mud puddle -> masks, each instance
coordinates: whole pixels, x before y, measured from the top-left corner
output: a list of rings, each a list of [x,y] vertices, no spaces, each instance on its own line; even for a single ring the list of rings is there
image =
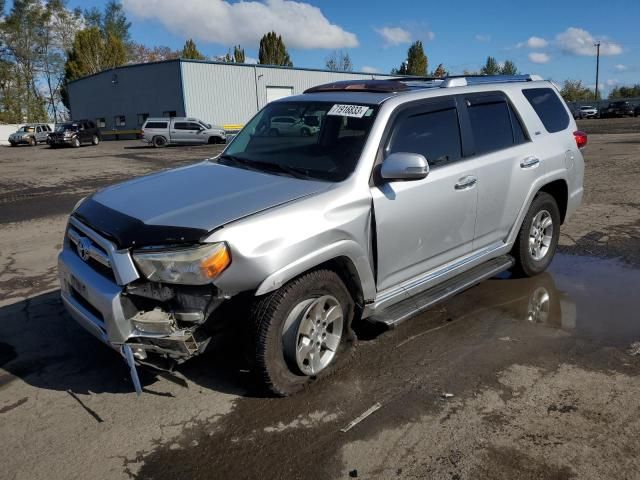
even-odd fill
[[[640,357],[632,357],[626,352],[630,345],[640,339],[639,297],[640,272],[616,261],[558,254],[549,271],[532,279],[496,278],[483,283],[390,331],[378,333],[373,329],[361,329],[361,340],[354,357],[345,368],[292,398],[278,399],[253,397],[248,375],[227,356],[220,354],[208,358],[205,364],[190,367],[184,373],[199,385],[207,385],[207,375],[215,375],[234,390],[247,392],[245,397],[238,400],[233,411],[213,424],[201,424],[185,429],[179,440],[147,452],[139,452],[127,462],[126,468],[138,478],[338,478],[353,470],[341,453],[346,446],[371,439],[384,443],[385,433],[401,425],[419,424],[426,414],[442,414],[449,403],[443,394],[451,393],[457,402],[475,398],[486,388],[505,389],[498,381],[502,372],[519,364],[542,372],[555,370],[568,363],[604,375],[614,372],[635,376],[640,372]],[[341,428],[377,402],[383,404],[381,408],[347,433],[340,433]],[[404,453],[427,468],[438,459],[423,451]],[[384,446],[385,455],[392,455],[401,440],[395,439]],[[369,471],[369,475],[388,477],[391,471],[380,472]],[[454,409],[438,421],[443,422],[456,413]],[[358,463],[367,462],[366,452],[361,452]]]

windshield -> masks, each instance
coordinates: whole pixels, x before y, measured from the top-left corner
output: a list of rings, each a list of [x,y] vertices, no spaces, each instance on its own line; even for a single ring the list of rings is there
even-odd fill
[[[354,170],[374,120],[378,106],[368,105],[346,105],[329,102],[277,102],[268,105],[254,117],[236,137],[217,161],[222,164],[244,168],[256,169],[275,174],[329,181],[341,181],[347,178]]]
[[[35,127],[33,126],[23,126],[17,131],[21,132],[32,133],[35,131]]]
[[[55,131],[58,132],[64,132],[65,130],[69,130],[76,131],[78,128],[77,124],[67,123],[63,123],[65,124],[60,124],[55,127]]]

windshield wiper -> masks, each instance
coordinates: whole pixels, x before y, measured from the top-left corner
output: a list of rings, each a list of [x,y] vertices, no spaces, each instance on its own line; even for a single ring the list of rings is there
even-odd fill
[[[220,159],[229,160],[234,163],[246,166],[255,170],[261,171],[280,172],[296,178],[307,179],[310,177],[305,169],[303,169],[280,164],[255,160],[251,160],[227,154],[219,156]]]

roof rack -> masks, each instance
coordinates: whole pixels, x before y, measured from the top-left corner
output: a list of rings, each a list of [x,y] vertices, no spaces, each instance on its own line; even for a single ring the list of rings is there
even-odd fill
[[[402,77],[379,80],[346,80],[320,85],[308,89],[303,93],[313,93],[343,91],[385,93],[397,93],[410,90],[432,88],[446,88],[498,83],[526,82],[543,80],[541,76],[528,74],[520,75],[458,75],[443,77]]]

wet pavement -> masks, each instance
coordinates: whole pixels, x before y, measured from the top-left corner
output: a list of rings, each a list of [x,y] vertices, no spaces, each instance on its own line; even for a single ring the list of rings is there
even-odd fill
[[[640,283],[640,271],[618,261],[558,254],[547,273],[529,279],[493,278],[389,331],[365,325],[358,330],[360,341],[352,360],[339,371],[296,396],[284,399],[262,398],[252,387],[251,376],[231,344],[184,365],[180,371],[188,381],[188,389],[146,372],[141,376],[146,392],[136,401],[122,360],[78,328],[62,310],[56,291],[0,310],[0,365],[6,373],[0,377],[0,394],[18,379],[41,390],[51,390],[67,395],[66,415],[82,419],[84,448],[94,451],[106,437],[114,465],[120,464],[121,472],[136,478],[345,478],[356,475],[362,478],[541,478],[596,478],[603,471],[590,469],[588,454],[579,463],[560,453],[576,447],[574,436],[581,437],[605,411],[596,399],[578,392],[592,390],[614,376],[626,386],[625,413],[631,416],[625,429],[640,430],[640,357],[627,353],[632,342],[640,340],[639,302],[633,291]],[[615,431],[621,426],[609,419],[595,422],[594,436],[615,439],[615,443],[598,445],[598,461],[627,479],[640,460],[633,458],[630,465],[610,463],[620,448],[638,452],[640,436]],[[141,411],[145,422],[157,422],[165,434],[143,448],[118,448],[118,440],[104,430],[123,421],[133,443],[145,428],[135,422]],[[57,415],[21,393],[1,404],[3,417],[29,406],[44,418]],[[344,434],[339,430],[377,402],[382,407]],[[607,386],[607,404],[616,404],[618,384]],[[33,430],[8,419],[27,439]],[[224,409],[210,403],[216,397],[225,397]],[[182,406],[191,413],[184,418],[174,412]],[[62,444],[71,449],[77,442],[68,438]],[[516,431],[508,447],[500,443]],[[106,394],[111,399],[107,404],[96,399]],[[508,403],[526,399],[525,407]],[[157,417],[151,409],[161,402]],[[413,442],[405,445],[409,429]],[[560,425],[562,436],[553,437]],[[523,470],[522,461],[534,469]],[[56,443],[57,432],[48,432]],[[63,333],[64,341],[52,341]],[[175,430],[171,436],[163,428]]]
[[[640,283],[640,272],[614,261],[575,256],[557,256],[549,272],[530,279],[492,279],[393,330],[360,342],[356,358],[342,371],[298,396],[285,399],[244,398],[235,402],[233,411],[214,424],[198,424],[186,430],[176,442],[156,449],[144,456],[139,478],[213,478],[337,478],[358,472],[364,478],[432,474],[462,471],[463,457],[442,471],[436,457],[416,467],[417,452],[406,451],[393,435],[385,442],[385,431],[398,429],[398,425],[423,425],[431,434],[427,446],[450,442],[450,438],[440,438],[429,429],[433,415],[442,415],[449,401],[442,396],[450,392],[460,408],[484,390],[498,385],[499,373],[513,366],[551,372],[564,365],[634,375],[640,371],[640,361],[624,354],[632,339],[640,339],[638,299],[629,293]],[[551,414],[558,411],[581,416],[587,406],[549,401],[541,406]],[[339,430],[377,401],[382,407],[346,434]],[[573,468],[568,465],[560,470],[535,468],[534,474],[558,474],[557,478],[569,478]],[[499,463],[482,474],[497,478],[502,467]],[[486,415],[487,424],[508,422],[508,418]],[[453,407],[441,421],[449,421],[458,414]],[[377,439],[375,447],[383,456],[369,452],[371,439]],[[518,449],[530,456],[536,444]],[[639,447],[638,439],[628,439],[630,449]],[[568,381],[562,390],[579,388]],[[481,448],[491,452],[491,439]],[[482,472],[482,465],[474,465],[476,473]],[[638,409],[640,399],[628,407]],[[501,390],[500,396],[514,395]]]

